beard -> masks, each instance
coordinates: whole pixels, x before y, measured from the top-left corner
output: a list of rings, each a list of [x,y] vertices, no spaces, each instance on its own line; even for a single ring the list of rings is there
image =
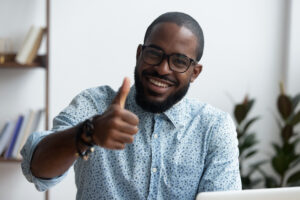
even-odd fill
[[[160,113],[164,112],[170,108],[175,104],[181,100],[186,94],[188,90],[190,85],[190,81],[176,92],[176,93],[170,95],[163,101],[158,101],[160,102],[155,101],[151,101],[147,98],[145,94],[145,90],[142,83],[137,71],[137,67],[136,65],[134,73],[135,85],[136,93],[135,98],[137,103],[140,107],[146,111],[154,113]],[[151,76],[160,78],[161,79],[168,79],[164,76],[159,75],[156,71],[148,72],[147,73],[144,69],[141,76],[151,75]],[[154,96],[158,94],[152,92],[152,91],[147,92]]]

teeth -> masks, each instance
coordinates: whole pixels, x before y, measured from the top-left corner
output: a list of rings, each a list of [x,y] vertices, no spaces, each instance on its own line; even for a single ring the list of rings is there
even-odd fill
[[[157,81],[153,79],[149,79],[150,82],[157,86],[165,88],[169,86],[168,85],[164,83]]]

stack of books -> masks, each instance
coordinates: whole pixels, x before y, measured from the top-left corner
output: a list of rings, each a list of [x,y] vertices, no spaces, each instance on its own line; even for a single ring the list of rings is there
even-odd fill
[[[44,114],[44,110],[40,109],[41,110],[35,110],[37,111],[30,110],[24,115],[19,115],[19,116],[16,121],[7,121],[4,125],[4,126],[0,131],[0,155],[6,159],[20,159],[22,158],[20,152],[30,134],[34,132],[38,129],[40,124],[42,120],[40,119],[42,118]]]

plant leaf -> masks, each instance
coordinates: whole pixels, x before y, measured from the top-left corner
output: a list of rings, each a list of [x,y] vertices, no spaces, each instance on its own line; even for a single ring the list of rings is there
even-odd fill
[[[264,180],[262,178],[258,178],[256,179],[255,179],[250,182],[250,186],[249,189],[254,189],[252,188],[258,184]]]
[[[291,165],[290,163],[290,168],[294,168],[296,166],[300,163],[300,155],[294,155],[297,157],[293,160],[295,161],[292,161]]]
[[[265,186],[266,188],[270,188],[279,187],[279,183],[277,183],[276,179],[268,175],[260,168],[258,168],[258,173],[259,171],[264,178],[265,180]]]
[[[287,183],[291,183],[300,181],[300,170],[296,172],[289,176],[288,181],[287,179]]]
[[[255,117],[251,119],[245,124],[243,131],[244,132],[246,132],[248,128],[249,128],[251,124],[260,118],[261,117]]]
[[[288,124],[295,125],[299,123],[300,121],[300,111],[299,111],[288,120]]]
[[[239,104],[235,106],[234,113],[235,118],[238,124],[240,124],[245,118],[247,113],[247,109],[245,105],[241,104]]]
[[[300,93],[298,94],[294,97],[293,96],[292,102],[293,106],[293,110],[296,109],[297,106],[300,101]]]
[[[276,154],[278,154],[282,151],[280,146],[278,144],[274,143],[272,143],[272,145],[276,152]]]
[[[271,161],[272,165],[272,166],[277,173],[281,176],[283,176],[286,172],[288,169],[289,165],[289,161],[288,159],[283,152],[280,152],[280,153],[273,157],[272,162]]]
[[[275,178],[268,176],[266,177],[265,178],[265,186],[268,188],[275,188],[279,187],[279,184],[277,182]]]
[[[255,101],[256,100],[252,99],[248,101],[246,105],[246,111],[247,109],[246,115],[246,117],[252,107]]]
[[[252,150],[254,151],[251,151],[245,155],[245,158],[248,158],[252,156],[257,153],[257,150]]]
[[[245,150],[251,147],[257,143],[257,141],[255,137],[255,134],[248,134],[250,135],[246,135],[244,141],[239,143],[239,148],[240,154],[241,156],[244,151]]]
[[[277,105],[279,112],[280,113],[282,118],[286,120],[290,115],[292,112],[292,103],[289,97],[283,94],[282,94],[278,97],[277,101]]]
[[[281,135],[285,142],[288,142],[291,137],[293,134],[293,126],[288,124],[281,130]]]

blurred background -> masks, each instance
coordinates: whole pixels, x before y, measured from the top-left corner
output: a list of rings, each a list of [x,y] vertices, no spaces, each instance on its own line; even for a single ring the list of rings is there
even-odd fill
[[[181,11],[189,14],[197,20],[202,27],[205,39],[204,55],[200,62],[203,66],[203,71],[195,82],[191,86],[188,96],[210,104],[231,114],[235,118],[233,113],[235,105],[242,102],[246,94],[256,100],[247,117],[261,116],[251,127],[251,131],[255,133],[258,142],[256,146],[258,152],[245,161],[246,167],[259,161],[269,159],[274,153],[271,143],[281,141],[280,132],[274,116],[278,116],[277,105],[277,98],[280,93],[279,82],[283,82],[286,93],[292,96],[297,95],[300,91],[300,41],[299,37],[300,33],[300,1],[294,0],[187,0],[183,1],[175,0],[162,1],[158,0],[146,1],[135,0],[119,1],[114,0],[108,1],[91,0],[87,1],[77,0],[50,0],[49,37],[50,46],[49,57],[49,95],[49,116],[50,122],[64,108],[68,105],[74,96],[86,88],[104,85],[109,85],[117,90],[121,84],[123,77],[128,76],[133,84],[133,75],[137,45],[143,43],[144,34],[149,24],[162,13],[170,11]],[[41,69],[6,69],[0,69],[0,129],[8,119],[14,118],[29,108],[36,109],[44,106],[45,71]],[[46,16],[46,0],[0,0],[0,38],[9,38],[12,42],[12,52],[18,51],[31,25],[40,25],[45,26]],[[22,174],[19,163],[12,163],[0,162],[0,199],[43,199],[44,194],[36,191],[33,185],[28,183]],[[50,190],[50,199],[75,199],[76,191],[73,169],[71,169],[66,179]],[[272,169],[272,165],[267,164],[261,167],[270,174],[277,174]],[[39,53],[45,52],[45,43],[43,41]],[[294,130],[300,132],[299,124]],[[256,187],[265,187],[263,182]],[[299,153],[299,144],[295,151]]]

